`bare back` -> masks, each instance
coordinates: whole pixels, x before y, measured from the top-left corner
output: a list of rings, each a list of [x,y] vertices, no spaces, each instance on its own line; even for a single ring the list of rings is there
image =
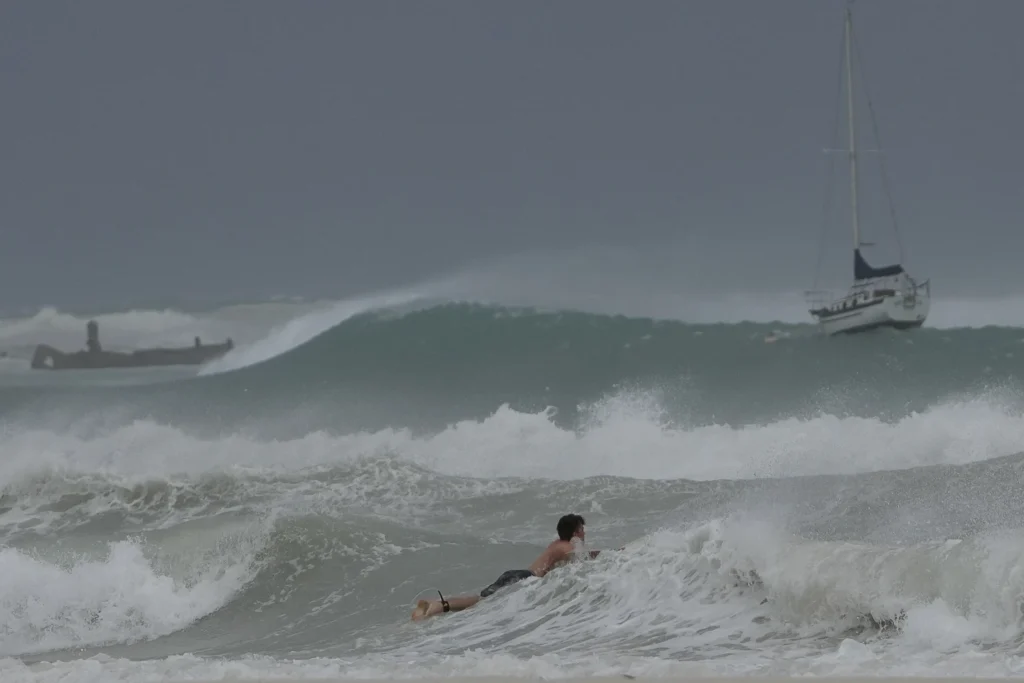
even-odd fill
[[[539,577],[543,576],[550,570],[567,562],[572,558],[574,551],[573,545],[567,541],[559,540],[552,541],[535,561],[528,568],[533,574]]]

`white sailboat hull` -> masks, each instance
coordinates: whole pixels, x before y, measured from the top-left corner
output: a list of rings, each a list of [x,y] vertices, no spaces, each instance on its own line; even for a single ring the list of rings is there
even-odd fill
[[[810,311],[825,334],[832,335],[862,332],[881,328],[910,329],[921,327],[927,319],[930,309],[930,293],[928,283],[913,285],[904,289],[892,289],[878,283],[867,282],[853,287],[848,294],[825,305],[816,307]]]

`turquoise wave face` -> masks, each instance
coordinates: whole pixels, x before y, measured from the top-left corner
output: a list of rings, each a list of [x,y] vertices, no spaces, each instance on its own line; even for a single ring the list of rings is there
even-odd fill
[[[593,404],[611,395],[630,393],[654,399],[665,420],[681,424],[745,424],[826,413],[895,419],[949,400],[999,392],[1004,403],[1017,404],[1024,333],[1016,328],[885,331],[845,338],[824,338],[811,327],[747,323],[698,325],[673,321],[466,304],[445,304],[409,311],[372,311],[351,317],[306,342],[262,362],[221,373],[141,386],[0,389],[1,406],[21,420],[73,420],[101,409],[114,420],[153,418],[200,428],[232,429],[243,423],[260,432],[262,417],[292,415],[289,431],[375,429],[386,426],[433,430],[457,420],[484,417],[505,403],[519,411],[537,412],[553,406],[559,425],[576,425]],[[286,429],[279,418],[273,429]]]

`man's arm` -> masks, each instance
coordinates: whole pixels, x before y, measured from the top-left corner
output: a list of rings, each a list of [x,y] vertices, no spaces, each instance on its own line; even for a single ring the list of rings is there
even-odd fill
[[[603,550],[592,550],[590,551],[589,552],[589,557],[592,559],[596,558],[602,551]],[[620,548],[616,550],[620,551],[624,550],[624,547]]]

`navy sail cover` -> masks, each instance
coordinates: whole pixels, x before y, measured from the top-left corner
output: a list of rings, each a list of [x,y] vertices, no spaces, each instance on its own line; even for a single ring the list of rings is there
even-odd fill
[[[854,280],[862,280],[876,278],[896,276],[904,272],[904,268],[899,264],[885,266],[878,268],[871,266],[864,258],[859,249],[855,249],[854,254]]]

